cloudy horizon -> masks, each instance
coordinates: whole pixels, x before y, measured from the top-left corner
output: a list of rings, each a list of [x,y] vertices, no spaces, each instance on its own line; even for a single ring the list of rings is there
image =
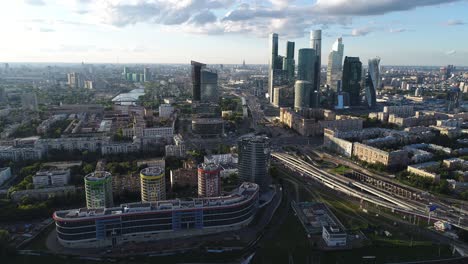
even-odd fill
[[[273,32],[280,34],[280,54],[285,54],[285,41],[296,41],[296,49],[308,47],[308,31],[315,29],[323,29],[322,56],[327,56],[333,42],[339,37],[344,37],[345,56],[359,56],[364,61],[371,57],[380,56],[384,65],[468,65],[468,26],[465,14],[468,10],[468,1],[464,0],[311,0],[267,0],[249,1],[227,0],[55,0],[20,0],[3,3],[0,13],[2,41],[0,45],[0,62],[48,62],[167,63],[186,63],[191,59],[212,63],[239,64],[244,60],[250,64],[266,64],[268,59],[268,33]]]

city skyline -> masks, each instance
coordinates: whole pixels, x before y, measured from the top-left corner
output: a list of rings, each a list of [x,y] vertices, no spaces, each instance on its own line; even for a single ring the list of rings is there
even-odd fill
[[[468,51],[464,44],[467,37],[459,34],[467,25],[463,13],[468,6],[466,1],[449,0],[445,1],[359,1],[345,0],[327,1],[319,0],[314,3],[300,0],[294,1],[281,0],[259,1],[249,4],[231,0],[193,1],[176,2],[166,1],[75,1],[27,0],[4,3],[0,15],[0,21],[9,27],[1,27],[0,32],[8,41],[0,43],[0,58],[5,62],[49,62],[130,63],[186,63],[191,59],[202,60],[209,64],[240,64],[244,58],[247,64],[268,64],[268,32],[279,33],[279,50],[284,51],[287,40],[294,41],[297,47],[308,47],[310,30],[322,29],[322,57],[327,58],[332,43],[339,37],[343,37],[347,47],[345,55],[358,56],[364,61],[376,56],[381,56],[383,65],[450,65],[467,66]],[[427,38],[432,35],[439,35],[443,38]],[[400,50],[398,54],[393,53],[395,46]],[[192,49],[184,48],[189,41]],[[424,46],[419,44],[427,39]]]

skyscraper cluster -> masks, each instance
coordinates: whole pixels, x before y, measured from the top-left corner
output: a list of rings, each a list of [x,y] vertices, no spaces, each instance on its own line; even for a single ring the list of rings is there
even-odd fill
[[[295,63],[294,56],[295,43],[287,41],[286,58],[278,54],[278,34],[272,33],[269,38],[270,50],[271,52],[269,62],[269,76],[268,93],[270,102],[274,104],[275,96],[275,87],[282,86],[293,82],[294,80]]]
[[[321,44],[321,30],[316,30],[311,32],[310,39],[310,48],[304,48],[299,50],[298,55],[298,61],[297,76],[295,76],[295,67],[294,52],[295,46],[294,42],[288,41],[286,47],[286,57],[278,56],[278,34],[272,33],[269,40],[271,55],[269,62],[269,99],[271,103],[280,106],[278,98],[284,95],[288,95],[293,94],[285,92],[278,95],[282,90],[286,90],[294,84],[293,92],[294,94],[294,105],[296,109],[307,107],[318,107],[320,100],[319,96],[320,80]]]
[[[294,108],[296,111],[306,108],[316,108],[321,107],[321,101],[328,101],[329,106],[341,109],[351,106],[360,106],[362,102],[362,97],[365,96],[367,106],[371,108],[376,106],[376,92],[380,85],[379,58],[369,59],[369,64],[368,71],[363,73],[363,68],[359,57],[346,57],[343,63],[344,51],[344,45],[341,37],[334,42],[328,57],[326,79],[327,87],[331,88],[325,94],[325,100],[321,100],[321,55],[322,45],[321,41],[322,34],[321,30],[314,30],[310,32],[310,48],[299,48],[298,55],[297,74],[295,77],[294,66],[294,43],[287,41],[287,48],[286,57],[278,56],[278,34],[272,33],[269,39],[270,48],[269,71],[269,86],[268,90],[270,102],[276,106],[283,106],[277,103],[289,101],[279,97],[292,95],[292,93],[283,92],[294,83],[293,93],[294,95]],[[280,65],[281,60],[284,62]]]

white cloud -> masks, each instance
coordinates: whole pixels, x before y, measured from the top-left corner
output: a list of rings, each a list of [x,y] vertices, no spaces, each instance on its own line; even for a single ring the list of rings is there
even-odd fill
[[[29,5],[40,6],[46,5],[44,4],[46,3],[42,0],[25,0],[24,2]]]
[[[181,31],[200,34],[246,33],[265,37],[269,32],[274,31],[286,37],[300,37],[313,28],[325,28],[329,25],[350,25],[353,17],[385,14],[391,12],[409,10],[424,6],[440,5],[460,1],[462,0],[318,0],[314,3],[304,4],[294,0],[269,0],[255,1],[225,0],[109,0],[103,1],[81,0],[68,0],[69,5],[74,7],[74,11],[87,17],[99,24],[108,25],[115,27],[125,27],[140,23],[157,24],[163,26],[166,30]],[[352,30],[350,36],[361,36],[369,34],[374,28],[362,28]],[[405,31],[402,27],[388,30],[392,33],[397,33]],[[225,16],[215,15],[226,10]]]
[[[357,28],[352,30],[350,35],[348,36],[352,36],[355,37],[368,35],[370,33],[374,31],[374,29],[370,27],[365,27],[361,28]]]
[[[450,50],[446,52],[446,55],[452,55],[456,54],[456,50]]]
[[[461,1],[462,0],[317,0],[315,7],[318,12],[339,15],[379,15],[391,12],[409,10],[424,6],[438,5]]]
[[[407,29],[403,28],[392,28],[388,31],[391,33],[401,33],[407,31]]]
[[[444,23],[447,26],[453,26],[464,25],[467,24],[463,21],[458,19],[451,19]]]

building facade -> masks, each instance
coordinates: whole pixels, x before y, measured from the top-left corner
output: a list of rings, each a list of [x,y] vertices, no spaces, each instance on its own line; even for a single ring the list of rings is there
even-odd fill
[[[212,163],[203,163],[198,166],[198,197],[215,197],[221,195],[221,179],[220,175],[221,169],[218,164]]]
[[[142,202],[154,202],[167,199],[166,198],[165,171],[163,167],[158,166],[154,166],[143,169],[140,174],[141,198]]]
[[[194,61],[191,61],[191,70],[192,90],[192,97],[193,101],[200,101],[201,99],[201,71],[206,65],[202,63]]]
[[[178,199],[172,200],[159,201],[152,203],[143,203],[123,204],[118,207],[101,209],[76,209],[61,211],[56,211],[53,215],[56,225],[58,243],[67,248],[91,248],[111,246],[134,242],[144,242],[161,239],[167,239],[188,236],[202,235],[227,231],[237,230],[249,224],[255,216],[258,206],[259,186],[253,183],[243,183],[229,195],[215,198],[197,198],[186,202]]]
[[[33,184],[35,189],[41,188],[54,187],[60,187],[68,185],[70,181],[70,169],[56,169],[54,170],[40,171],[36,173],[33,177]]]
[[[270,147],[268,138],[260,136],[246,136],[238,140],[238,169],[239,177],[242,181],[253,182],[257,184],[263,189],[267,188],[269,182],[268,177],[268,171],[270,159]]]
[[[112,181],[112,177],[111,173],[104,171],[96,171],[87,175],[86,175],[84,179],[85,183],[86,203],[88,209],[101,208],[108,208],[113,206]]]
[[[321,67],[321,43],[322,31],[320,30],[314,30],[310,32],[310,48],[314,49],[317,57],[314,70],[314,82],[315,86],[314,91],[320,91]],[[314,107],[318,107],[318,105],[316,106],[312,106]]]
[[[366,94],[366,98],[367,104],[369,108],[372,108],[376,106],[376,90],[380,88],[380,67],[379,69],[380,58],[376,57],[378,58],[369,59],[368,64],[368,70],[365,82]]]
[[[344,62],[343,67],[342,84],[342,88],[343,92],[349,93],[350,106],[356,106],[360,105],[361,98],[360,97],[361,86],[362,72],[362,64],[359,59],[359,57],[350,57],[346,56]]]
[[[201,72],[201,99],[199,99],[203,102],[214,103],[212,102],[217,103],[218,101],[218,74],[215,72],[211,70],[207,69],[203,69]]]
[[[327,83],[334,91],[339,92],[337,88],[337,81],[341,81],[342,75],[343,58],[344,50],[344,45],[342,42],[342,38],[340,37],[335,41],[329,54],[328,60],[327,73]]]

